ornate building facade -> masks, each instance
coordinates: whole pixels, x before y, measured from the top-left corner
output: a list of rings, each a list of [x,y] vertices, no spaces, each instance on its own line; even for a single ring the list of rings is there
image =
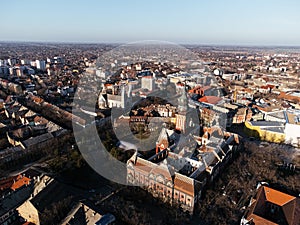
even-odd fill
[[[233,153],[238,150],[239,138],[236,134],[226,133],[222,133],[224,138],[220,139],[212,137],[200,143],[194,150],[183,147],[177,148],[181,145],[177,135],[166,129],[163,129],[156,146],[156,153],[148,159],[143,158],[137,151],[127,162],[127,180],[129,184],[140,186],[149,191],[152,195],[172,204],[179,204],[184,210],[192,213],[201,196],[201,193],[208,183],[212,182],[216,176],[220,173],[232,157]],[[209,132],[219,132],[221,131],[212,129]],[[202,137],[195,137],[198,141]]]

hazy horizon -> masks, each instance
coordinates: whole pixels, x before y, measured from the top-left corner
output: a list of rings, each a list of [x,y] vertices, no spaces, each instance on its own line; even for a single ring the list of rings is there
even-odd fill
[[[235,46],[300,46],[300,32],[298,28],[300,24],[300,15],[297,11],[300,7],[300,2],[296,0],[263,0],[246,1],[232,0],[225,1],[219,0],[190,2],[177,0],[151,1],[140,1],[134,0],[124,1],[118,0],[104,1],[90,0],[86,1],[70,0],[60,1],[56,0],[50,1],[16,1],[6,1],[1,3],[2,8],[0,19],[5,22],[0,23],[0,41],[10,42],[89,43],[129,43],[144,40],[157,40],[168,41],[179,44]]]
[[[64,44],[68,45],[66,44],[95,45],[99,45],[103,44],[108,45],[123,45],[135,43],[136,42],[99,42],[79,41],[33,41],[29,40],[25,41],[11,40],[0,40],[0,44],[59,44]],[[283,45],[277,44],[279,45],[275,45],[269,44],[271,45],[263,44],[228,44],[208,43],[181,43],[169,42],[171,43],[184,46],[189,46],[210,47],[234,47],[255,48],[255,47],[260,48],[300,48],[300,45]],[[161,41],[163,42],[166,40],[154,40],[159,42]]]

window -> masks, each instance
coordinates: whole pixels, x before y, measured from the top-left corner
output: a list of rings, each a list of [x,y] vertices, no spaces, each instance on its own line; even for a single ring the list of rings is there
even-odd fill
[[[269,208],[270,206],[270,212],[273,214],[277,213],[279,210],[278,206],[274,205],[275,204],[270,204]]]

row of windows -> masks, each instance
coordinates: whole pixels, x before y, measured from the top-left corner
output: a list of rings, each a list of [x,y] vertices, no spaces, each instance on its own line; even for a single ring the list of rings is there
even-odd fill
[[[153,180],[150,180],[149,184],[149,188],[150,187],[154,189],[152,190],[159,191],[164,194],[169,196],[172,194],[170,189],[169,189],[163,184],[153,182]],[[148,185],[148,180],[145,176],[145,182],[143,182],[143,179],[139,179],[138,180],[139,176],[137,173],[134,180],[134,178],[131,173],[130,173],[128,177],[129,178],[129,182],[134,182],[139,183],[143,185],[143,184]],[[180,202],[181,202],[187,205],[191,206],[191,199],[188,195],[186,198],[186,201],[184,201],[186,195],[182,194],[180,194]],[[174,197],[177,198],[178,198],[179,194],[177,191],[174,193]]]
[[[14,212],[12,209],[11,211],[10,211],[1,217],[0,218],[0,222],[4,222],[6,220],[15,213]]]

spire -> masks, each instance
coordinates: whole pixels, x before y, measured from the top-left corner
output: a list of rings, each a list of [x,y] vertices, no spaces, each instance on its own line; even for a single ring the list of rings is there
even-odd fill
[[[185,89],[184,90],[181,96],[179,97],[178,102],[178,111],[181,112],[187,112],[188,110],[188,102],[187,95]]]

